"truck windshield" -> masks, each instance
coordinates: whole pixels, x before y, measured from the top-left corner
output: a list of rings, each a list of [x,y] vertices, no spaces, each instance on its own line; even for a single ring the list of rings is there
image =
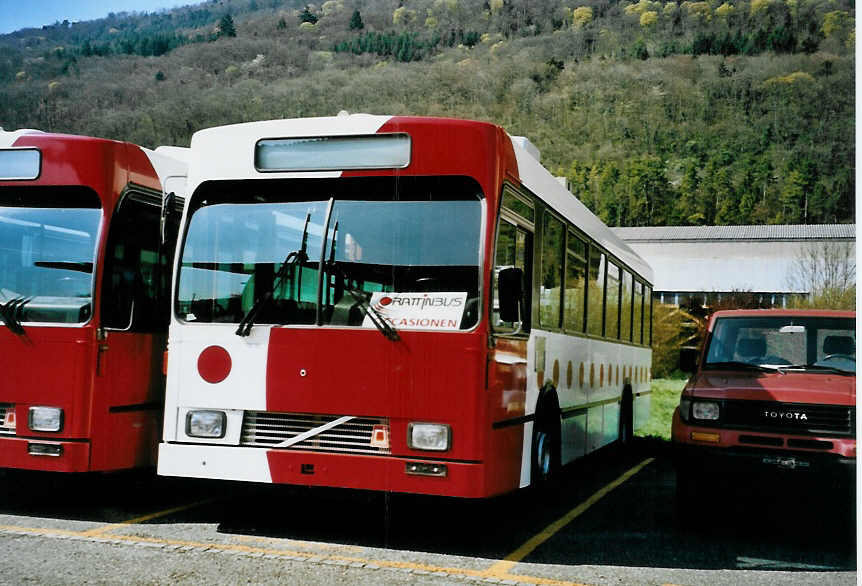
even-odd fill
[[[190,203],[188,227],[181,256],[176,309],[181,320],[199,323],[240,323],[254,306],[255,324],[372,326],[368,305],[397,329],[468,329],[477,323],[480,276],[481,189],[474,180],[463,177],[358,177],[333,179],[239,182],[214,182],[202,185]]]
[[[0,191],[0,304],[10,311],[4,311],[5,320],[17,322],[82,323],[88,321],[92,313],[94,265],[101,215],[100,203],[97,195],[89,189],[73,187],[32,187],[22,188],[2,187]],[[6,323],[11,329],[17,325]]]
[[[716,319],[707,353],[705,368],[738,367],[745,366],[773,368],[783,371],[795,369],[817,372],[841,371],[855,373],[855,318],[815,316],[784,316],[763,317],[725,317]]]

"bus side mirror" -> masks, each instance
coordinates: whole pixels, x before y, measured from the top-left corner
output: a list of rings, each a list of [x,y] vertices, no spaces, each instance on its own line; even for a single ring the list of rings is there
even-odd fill
[[[699,353],[697,348],[691,347],[683,347],[680,351],[680,370],[687,373],[693,373],[697,370]]]
[[[513,323],[521,321],[520,308],[522,304],[523,294],[523,272],[520,268],[510,267],[499,271],[498,279],[499,317],[502,322],[509,322]]]

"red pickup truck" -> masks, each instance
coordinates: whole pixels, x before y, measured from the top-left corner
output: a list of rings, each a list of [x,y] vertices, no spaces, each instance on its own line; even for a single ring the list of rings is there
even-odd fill
[[[672,423],[672,441],[678,493],[682,498],[696,497],[701,489],[715,485],[720,480],[763,473],[803,475],[810,478],[853,481],[856,460],[855,373],[855,311],[794,310],[735,310],[715,312],[709,322],[703,350],[681,352],[681,369],[693,373],[683,390]]]

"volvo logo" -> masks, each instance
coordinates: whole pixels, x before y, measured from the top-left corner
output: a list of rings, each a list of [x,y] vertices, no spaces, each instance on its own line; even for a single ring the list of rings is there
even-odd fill
[[[764,410],[763,413],[763,417],[768,419],[791,420],[800,420],[798,421],[808,420],[807,413],[802,412],[778,411]]]

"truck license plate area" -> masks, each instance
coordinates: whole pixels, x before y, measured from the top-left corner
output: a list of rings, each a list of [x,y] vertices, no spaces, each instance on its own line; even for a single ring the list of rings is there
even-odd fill
[[[779,456],[777,457],[764,457],[762,461],[764,464],[777,466],[778,468],[791,470],[810,467],[810,463],[806,461],[796,459],[795,457],[783,457]]]

